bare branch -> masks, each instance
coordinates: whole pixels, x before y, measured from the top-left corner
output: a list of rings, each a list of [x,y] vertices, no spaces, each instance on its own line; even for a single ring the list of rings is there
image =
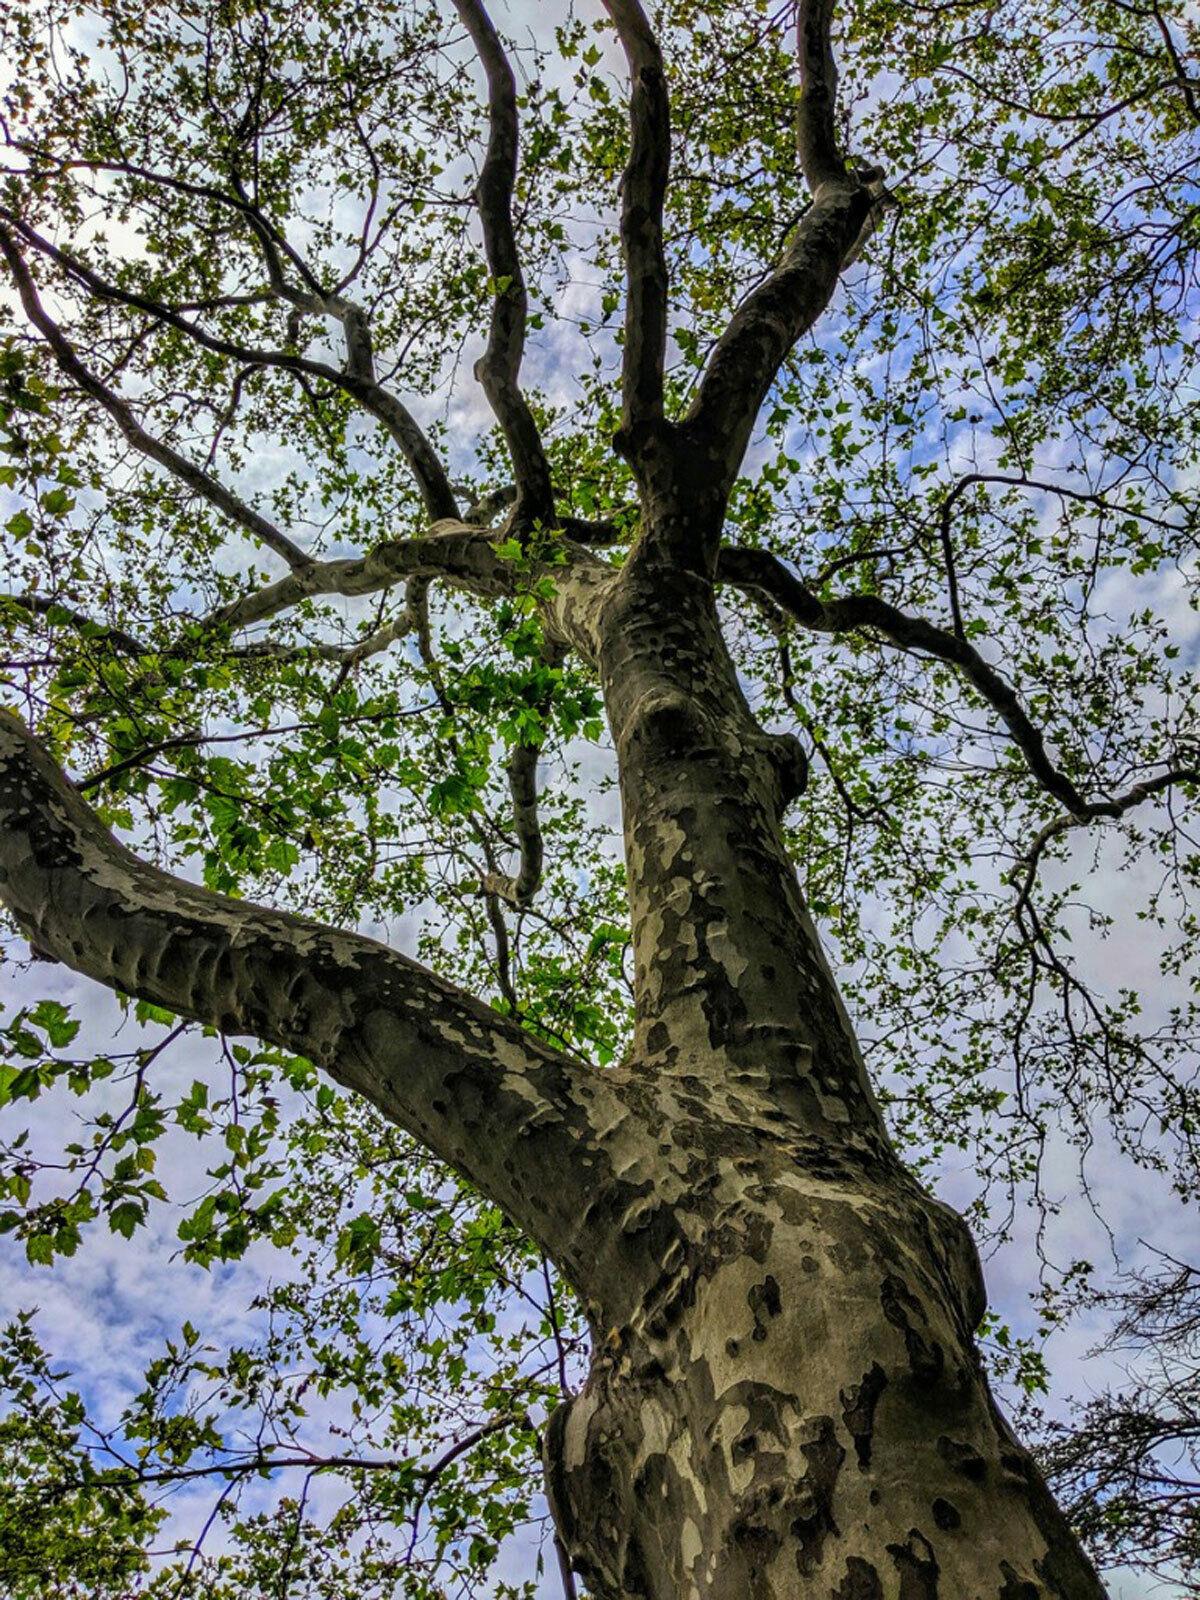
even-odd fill
[[[424,594],[422,580],[412,579],[408,586],[407,602],[401,613],[391,621],[376,628],[351,646],[320,642],[298,646],[246,646],[240,653],[248,655],[268,654],[277,659],[316,659],[340,663],[346,671],[352,670],[363,661],[383,652],[413,632],[418,625],[418,592]]]
[[[33,279],[12,235],[0,226],[0,247],[15,280],[26,316],[47,341],[60,368],[111,415],[123,435],[136,450],[163,467],[194,492],[281,557],[294,571],[303,569],[312,561],[291,539],[209,473],[142,428],[128,403],[86,367],[57,323],[45,311]]]
[[[540,751],[538,744],[518,744],[512,750],[506,767],[512,804],[512,818],[520,850],[520,865],[514,877],[490,872],[483,880],[483,891],[498,896],[517,908],[531,903],[541,880],[544,852],[544,844],[538,814],[537,768]]]
[[[563,533],[582,545],[601,547],[619,542],[624,535],[621,525],[614,519],[592,519],[560,514],[558,524]]]
[[[626,262],[627,286],[623,364],[623,424],[616,443],[637,464],[646,446],[645,430],[661,422],[663,411],[663,373],[667,333],[668,281],[663,242],[663,211],[669,176],[671,134],[668,92],[660,48],[639,0],[604,0],[620,39],[630,72],[630,153],[622,181],[621,238]]]
[[[555,523],[562,533],[580,544],[600,547],[619,542],[626,531],[622,524],[637,517],[637,506],[631,505],[619,508],[620,521],[614,518],[594,519],[556,512]],[[492,526],[501,513],[516,504],[517,492],[516,485],[505,485],[482,494],[471,503],[465,517],[467,522],[483,526]],[[466,496],[470,491],[459,488],[458,492]],[[562,489],[555,491],[562,498],[566,497]]]
[[[970,472],[961,476],[950,489],[943,500],[939,514],[942,527],[946,528],[955,506],[969,488],[978,484],[995,484],[1003,486],[1025,488],[1077,503],[1093,506],[1097,511],[1134,519],[1173,533],[1181,532],[1179,525],[1129,505],[1120,504],[1109,499],[1103,493],[1049,482],[1028,475],[996,472]]]
[[[834,633],[870,627],[895,644],[956,666],[1001,718],[1038,781],[1077,818],[1088,821],[1092,807],[1068,777],[1049,758],[1042,735],[1029,718],[1014,690],[968,641],[923,619],[907,615],[875,595],[855,595],[824,602],[795,577],[778,558],[766,551],[729,547],[720,551],[717,577],[742,589],[762,591],[800,624],[816,631]]]
[[[500,514],[513,506],[517,498],[517,490],[515,485],[504,485],[498,488],[487,491],[471,501],[464,518],[467,522],[486,527],[493,525]],[[471,491],[460,488],[458,492],[467,496]]]
[[[550,525],[554,510],[549,468],[535,421],[518,381],[525,340],[528,300],[512,219],[512,200],[517,168],[519,138],[515,80],[510,62],[481,0],[455,0],[456,8],[469,32],[486,74],[490,135],[477,189],[486,256],[492,280],[492,313],[487,347],[475,370],[506,438],[518,487],[516,520],[523,525],[535,520]]]
[[[737,473],[764,398],[789,352],[829,305],[844,262],[870,214],[872,199],[867,185],[847,180],[824,188],[822,196],[802,218],[777,269],[739,305],[714,349],[685,422],[686,431],[701,446],[719,485],[727,490]]]

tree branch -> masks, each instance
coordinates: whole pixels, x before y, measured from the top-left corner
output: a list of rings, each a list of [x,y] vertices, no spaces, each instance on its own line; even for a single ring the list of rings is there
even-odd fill
[[[518,744],[513,749],[507,763],[507,773],[512,804],[512,817],[520,852],[520,864],[516,874],[510,877],[500,873],[487,873],[482,886],[486,893],[495,894],[518,909],[531,903],[540,883],[544,857],[544,843],[538,815],[537,768],[541,746],[534,744]]]
[[[869,627],[904,649],[911,649],[956,666],[1001,718],[1038,781],[1077,818],[1085,821],[1093,814],[1090,804],[1066,775],[1050,760],[1042,735],[1029,718],[1013,689],[968,641],[923,619],[910,616],[874,595],[854,595],[823,602],[768,551],[728,547],[720,551],[717,577],[742,589],[761,591],[803,626],[816,631],[834,633]]]
[[[603,0],[624,49],[630,75],[630,152],[622,182],[621,236],[626,266],[627,292],[623,362],[623,424],[617,439],[618,448],[636,465],[641,461],[646,444],[645,431],[662,421],[663,411],[663,374],[667,334],[668,282],[663,240],[663,211],[669,176],[671,133],[668,91],[660,48],[639,0]]]
[[[57,323],[45,311],[33,279],[12,235],[0,226],[0,248],[13,275],[26,316],[49,345],[61,370],[111,415],[125,438],[138,452],[162,466],[186,486],[281,557],[294,572],[311,564],[311,558],[268,520],[243,501],[215,477],[148,432],[138,422],[129,404],[86,367]]]
[[[484,892],[495,895],[517,908],[525,907],[534,899],[541,882],[544,858],[544,843],[538,812],[537,769],[542,742],[541,737],[535,741],[518,743],[512,750],[506,767],[512,805],[512,819],[519,846],[520,862],[517,873],[513,877],[489,871],[482,884]],[[548,690],[537,707],[539,716],[545,720],[550,710],[551,695]],[[563,651],[547,648],[547,663],[555,667],[561,662]]]
[[[327,594],[351,597],[380,592],[405,579],[442,579],[455,587],[487,597],[511,596],[529,577],[497,554],[494,531],[448,519],[434,524],[426,534],[380,543],[365,556],[321,561],[242,597],[208,618],[210,625],[236,631],[273,617],[306,599]],[[555,640],[592,660],[597,652],[596,601],[615,573],[608,563],[570,540],[559,540],[555,552],[567,560],[546,567],[545,573],[554,583],[554,592],[538,603],[544,623]]]
[[[488,92],[489,136],[477,193],[493,296],[488,345],[475,370],[506,439],[518,488],[515,518],[522,526],[536,520],[548,525],[553,521],[554,507],[549,470],[537,426],[518,381],[525,340],[528,300],[512,219],[512,201],[518,161],[519,137],[515,81],[510,62],[481,0],[455,0],[456,9],[468,30],[485,72]]]
[[[836,0],[801,0],[796,9],[796,36],[800,97],[797,118],[797,149],[801,170],[811,194],[816,198],[824,183],[844,182],[847,176],[846,165],[838,144],[836,132],[836,102],[837,72],[831,45],[831,27]]]
[[[17,716],[0,710],[0,896],[34,948],[107,985],[233,1035],[252,1035],[309,1058],[457,1168],[558,1259],[571,1261],[581,1213],[581,1154],[595,1151],[592,1119],[621,1116],[606,1075],[543,1045],[500,1014],[402,955],[372,940],[299,917],[237,901],[169,876],[135,857],[107,831]]]
[[[776,268],[739,306],[714,348],[684,424],[687,434],[699,445],[721,491],[727,491],[737,473],[763,400],[788,353],[829,304],[843,266],[852,258],[883,194],[879,170],[851,173],[837,145],[834,120],[836,76],[829,36],[835,0],[799,0],[797,7],[797,44],[800,90],[797,136],[799,164],[814,198]]]
[[[46,616],[52,625],[60,620],[81,631],[92,629],[97,640],[102,638],[124,654],[137,655],[149,653],[147,646],[130,634],[105,622],[100,622],[52,596],[29,593],[19,594],[0,592],[0,606],[14,606],[33,614]]]
[[[139,310],[186,335],[200,347],[255,367],[268,367],[323,380],[352,397],[385,428],[407,461],[432,519],[458,516],[457,503],[442,463],[413,416],[396,396],[349,362],[346,370],[285,351],[252,349],[208,332],[179,312],[147,296],[119,288],[38,234],[32,227],[2,207],[0,215],[25,242],[51,260],[95,298]]]
[[[1041,857],[1052,839],[1074,828],[1088,825],[1092,820],[1108,819],[1117,820],[1153,796],[1181,784],[1200,785],[1200,767],[1183,767],[1169,769],[1137,783],[1124,793],[1110,800],[1088,802],[1086,815],[1065,815],[1054,818],[1040,829],[1022,860],[1026,870],[1018,892],[1014,915],[1018,919],[1029,904]]]

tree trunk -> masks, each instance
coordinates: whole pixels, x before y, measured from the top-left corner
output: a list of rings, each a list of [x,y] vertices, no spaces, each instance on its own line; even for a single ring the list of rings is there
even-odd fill
[[[555,1414],[547,1436],[547,1480],[561,1537],[592,1594],[650,1600],[745,1596],[760,1600],[935,1600],[1096,1600],[1104,1591],[1022,1449],[992,1403],[970,1336],[984,1303],[975,1255],[962,1222],[892,1165],[870,1168],[841,1148],[817,1148],[786,1130],[754,1128],[726,1095],[681,1092],[675,1117],[661,1125],[661,1156],[671,1175],[657,1203],[670,1208],[673,1238],[663,1250],[652,1198],[624,1224],[653,1236],[629,1320],[598,1329],[596,1355],[585,1391]]]
[[[553,1417],[546,1443],[547,1484],[561,1539],[597,1597],[879,1600],[1096,1600],[1105,1591],[991,1398],[971,1336],[986,1305],[978,1258],[962,1219],[923,1192],[894,1156],[784,848],[778,820],[801,775],[794,744],[762,733],[744,702],[721,638],[710,582],[647,556],[648,538],[630,560],[604,620],[601,672],[620,765],[636,959],[637,1038],[623,1087],[630,1114],[608,1136],[610,1184],[597,1183],[581,1232],[593,1235],[595,1268],[581,1284],[595,1328],[595,1356],[586,1389]]]

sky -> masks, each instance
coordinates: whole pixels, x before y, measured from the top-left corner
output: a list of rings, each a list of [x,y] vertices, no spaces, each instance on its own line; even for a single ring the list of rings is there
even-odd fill
[[[49,1269],[30,1267],[11,1238],[0,1238],[0,1315],[37,1305],[40,1331],[102,1418],[112,1419],[140,1385],[146,1360],[186,1319],[229,1340],[255,1331],[247,1301],[277,1268],[269,1246],[256,1247],[242,1262],[205,1271],[182,1262],[175,1233],[180,1201],[152,1212],[151,1226],[129,1242],[95,1229],[78,1255]],[[1105,1221],[1102,1225],[1082,1195],[1071,1150],[1053,1149],[1048,1183],[1063,1202],[1047,1234],[1047,1250],[1057,1261],[1090,1258],[1108,1272],[1117,1258],[1126,1268],[1145,1258],[1143,1240],[1194,1257],[1200,1246],[1195,1220],[1155,1178],[1105,1158],[1103,1135],[1090,1178]],[[129,1047],[135,1025],[122,1019],[111,997],[98,986],[59,967],[23,966],[19,942],[12,962],[0,969],[0,999],[7,1008],[44,997],[61,999],[85,1022],[76,1047],[79,1053]],[[1095,1351],[1105,1329],[1085,1316],[1054,1335],[1047,1349],[1052,1386],[1047,1408],[1063,1415],[1069,1397],[1082,1398],[1121,1378],[1118,1358]],[[1018,1333],[1033,1330],[1032,1217],[1022,1215],[1008,1240],[987,1257],[986,1272],[993,1305]],[[1135,967],[1164,1010],[1172,998],[1158,977],[1153,948],[1142,932],[1124,925],[1112,938],[1080,953],[1097,977],[1114,985],[1130,980]],[[48,1095],[34,1109],[34,1130],[49,1141],[66,1141],[75,1125],[76,1104],[62,1092]],[[1093,897],[1119,915],[1131,901],[1130,881],[1103,855],[1100,868],[1089,876]],[[1184,1591],[1129,1574],[1116,1574],[1110,1582],[1114,1600],[1173,1599]],[[182,1195],[202,1189],[205,1154],[179,1140],[172,1189]],[[938,1192],[953,1203],[966,1206],[974,1194],[975,1173],[948,1158],[935,1184]],[[451,408],[453,428],[469,434],[488,421],[480,397],[469,386],[456,392]],[[211,1045],[188,1037],[171,1065],[182,1077],[202,1075],[211,1062]],[[210,1498],[199,1488],[175,1500],[174,1513],[180,1529],[204,1519]],[[1195,615],[1180,604],[1176,620],[1181,636],[1197,644]],[[508,1557],[516,1574],[528,1571],[530,1547],[522,1543]],[[412,953],[411,930],[399,930],[398,946]],[[559,1592],[552,1573],[541,1590],[547,1596]],[[554,370],[556,353],[545,355],[546,370]],[[1083,861],[1090,846],[1080,842],[1078,860]]]

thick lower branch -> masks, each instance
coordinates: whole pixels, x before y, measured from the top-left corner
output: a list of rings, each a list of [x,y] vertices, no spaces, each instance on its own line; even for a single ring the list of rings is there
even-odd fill
[[[606,1081],[598,1072],[537,1042],[511,1021],[408,959],[374,941],[281,912],[234,901],[163,873],[135,857],[106,830],[17,717],[0,711],[0,896],[35,949],[105,984],[231,1034],[253,1035],[310,1058],[469,1177],[572,1273],[581,1196],[594,1180],[595,1164],[579,1164],[594,1143],[593,1123],[614,1120]]]

